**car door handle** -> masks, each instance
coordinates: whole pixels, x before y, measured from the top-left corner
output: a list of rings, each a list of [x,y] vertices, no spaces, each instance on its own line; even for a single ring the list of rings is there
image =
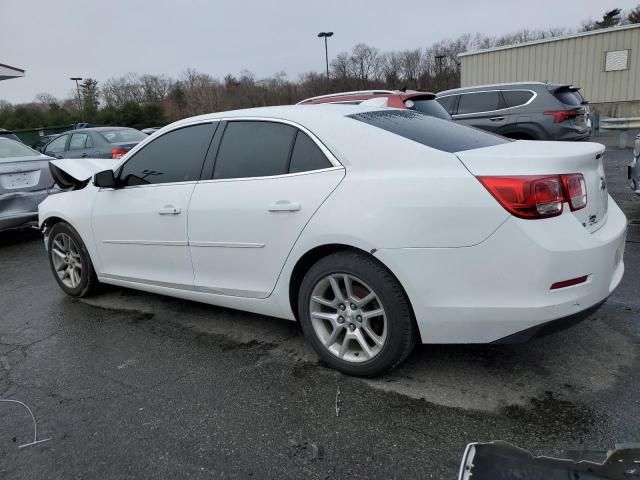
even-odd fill
[[[85,158],[89,156],[87,153],[82,153],[81,156],[83,158]]]
[[[493,117],[488,120],[492,121],[501,121],[505,119],[505,117],[503,116],[499,116],[497,117]]]
[[[272,204],[268,207],[268,211],[272,212],[276,212],[291,211],[289,212],[298,211],[301,209],[301,204],[297,202],[291,202],[287,200],[281,200]]]
[[[161,215],[177,215],[181,213],[181,209],[172,205],[165,205],[157,212]]]

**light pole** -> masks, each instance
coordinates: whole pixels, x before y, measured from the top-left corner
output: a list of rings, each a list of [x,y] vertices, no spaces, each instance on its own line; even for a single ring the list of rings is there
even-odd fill
[[[325,47],[325,51],[326,69],[327,82],[329,82],[329,70],[328,55],[327,38],[333,36],[333,32],[320,32],[317,36],[320,38],[324,38]]]
[[[445,55],[435,55],[435,57],[434,57],[438,64],[437,79],[436,83],[438,87],[439,90],[440,88],[440,83],[442,72],[443,62],[446,57]]]
[[[69,79],[76,82],[76,83],[78,98],[78,102],[81,115],[81,119],[84,124],[84,112],[81,97],[79,88],[79,84],[78,82],[83,80],[83,78],[77,77],[72,77]]]

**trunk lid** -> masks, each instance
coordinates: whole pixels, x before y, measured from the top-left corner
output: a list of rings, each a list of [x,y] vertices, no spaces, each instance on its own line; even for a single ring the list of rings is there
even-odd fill
[[[49,171],[49,162],[48,157],[37,155],[30,157],[7,158],[0,160],[0,194],[22,191],[31,191],[46,190],[52,188],[54,183],[51,175]]]
[[[546,175],[579,173],[583,175],[587,190],[587,204],[585,208],[571,212],[589,232],[594,232],[605,224],[608,205],[608,192],[603,163],[605,146],[589,142],[553,142],[531,141],[516,141],[494,146],[460,152],[455,154],[474,176],[501,176]],[[562,208],[571,210],[566,202]]]

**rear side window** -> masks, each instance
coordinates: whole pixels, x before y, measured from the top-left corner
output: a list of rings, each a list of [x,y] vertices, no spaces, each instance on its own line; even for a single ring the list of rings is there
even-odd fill
[[[332,165],[317,145],[302,131],[298,131],[291,157],[289,173],[296,173],[317,170],[331,167]]]
[[[502,92],[505,103],[508,108],[514,107],[526,104],[533,96],[533,92],[524,90],[504,90]]]
[[[553,93],[556,98],[561,102],[566,105],[575,106],[581,106],[584,100],[581,94],[577,90],[573,91],[568,88],[562,88],[557,90]]]
[[[69,150],[75,150],[84,149],[89,135],[85,133],[73,133],[69,145]]]
[[[451,153],[502,144],[511,141],[506,138],[477,129],[464,126],[453,122],[447,121],[409,110],[387,110],[359,113],[348,117],[360,121],[417,142],[432,148]]]
[[[153,140],[132,156],[122,167],[119,178],[124,186],[168,183],[194,180],[199,179],[207,148],[210,142],[214,126],[210,124],[199,124],[171,131]]]
[[[435,100],[414,100],[410,99],[405,102],[405,105],[409,108],[434,117],[439,118],[450,120],[451,118],[446,109],[439,103]]]
[[[452,113],[455,106],[456,100],[458,96],[456,95],[450,95],[452,96],[441,97],[436,99],[445,110],[451,114]]]
[[[468,93],[461,95],[457,112],[458,115],[493,111],[505,108],[503,103],[499,91],[493,91],[491,92]]]
[[[287,174],[289,158],[296,132],[294,127],[280,123],[255,121],[231,121],[227,125],[221,141],[215,163],[213,179],[219,179],[257,177]]]

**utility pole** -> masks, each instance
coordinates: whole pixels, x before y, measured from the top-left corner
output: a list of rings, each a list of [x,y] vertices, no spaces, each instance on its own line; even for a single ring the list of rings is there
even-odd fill
[[[320,32],[317,36],[320,38],[324,38],[325,50],[326,69],[327,85],[329,82],[329,70],[328,55],[328,51],[327,40],[328,38],[333,36],[333,32]]]
[[[436,83],[438,88],[436,89],[440,90],[440,82],[442,71],[443,62],[446,57],[445,55],[435,55],[435,57],[434,57],[438,64],[437,76],[437,80]]]
[[[77,89],[79,110],[80,110],[81,115],[81,119],[84,124],[84,111],[82,103],[80,91],[78,82],[83,80],[83,78],[79,77],[71,77],[70,80],[75,81]]]

